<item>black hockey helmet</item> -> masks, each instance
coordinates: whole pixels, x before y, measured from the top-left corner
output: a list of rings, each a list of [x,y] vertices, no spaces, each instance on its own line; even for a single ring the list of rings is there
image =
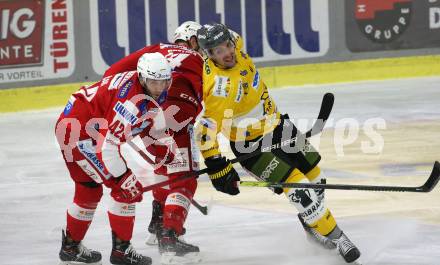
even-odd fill
[[[197,36],[198,42],[201,48],[205,50],[208,50],[213,48],[217,46],[227,40],[232,39],[229,30],[224,24],[214,23],[212,24],[207,24],[202,26],[197,32]]]

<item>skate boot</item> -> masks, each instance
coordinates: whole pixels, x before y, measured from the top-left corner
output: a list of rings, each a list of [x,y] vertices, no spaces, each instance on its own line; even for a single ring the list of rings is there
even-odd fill
[[[332,239],[332,242],[337,245],[336,246],[340,254],[344,259],[347,263],[351,263],[359,259],[359,258],[361,254],[358,248],[350,241],[346,235],[342,232],[339,238],[335,239]]]
[[[86,248],[79,242],[73,241],[70,237],[68,233],[66,234],[64,230],[62,232],[62,245],[61,249],[59,253],[59,257],[62,265],[71,265],[75,264],[76,265],[83,264],[96,265],[101,264],[101,253]]]
[[[152,260],[150,257],[144,256],[136,252],[132,245],[131,245],[130,241],[123,241],[117,238],[113,232],[112,237],[112,250],[111,254],[110,259],[111,264],[120,265],[152,265]]]
[[[307,239],[309,242],[313,243],[318,244],[326,249],[334,249],[336,248],[336,244],[331,240],[327,237],[320,234],[314,229],[308,226],[303,219],[300,214],[298,214],[298,218],[300,221],[306,233]]]
[[[189,244],[179,239],[175,231],[171,229],[163,228],[163,230],[158,233],[159,245],[159,251],[161,255],[161,263],[166,265],[177,264],[182,264],[197,263],[202,261],[200,254],[199,247]]]

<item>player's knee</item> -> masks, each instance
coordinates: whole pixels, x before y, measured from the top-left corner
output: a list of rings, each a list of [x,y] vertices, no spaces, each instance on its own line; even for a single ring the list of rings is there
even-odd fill
[[[190,178],[183,181],[181,181],[173,185],[169,185],[171,186],[171,191],[183,190],[186,194],[192,198],[193,194],[194,195],[197,188],[197,180],[194,178]]]
[[[157,188],[152,191],[154,200],[155,200],[162,203],[162,205],[165,201],[170,192],[170,190],[168,189],[161,188]]]
[[[311,182],[316,182],[317,179],[322,178],[323,175],[319,166],[315,166],[315,167],[305,174],[306,178]]]
[[[134,203],[129,204],[127,203],[123,203],[116,201],[112,196],[110,199],[109,209],[108,210],[109,216],[129,217],[134,217],[135,215],[136,204]]]
[[[317,166],[316,165],[313,169],[306,173],[306,177],[310,182],[318,184],[325,184],[326,182],[326,177],[323,171]],[[318,199],[321,200],[323,200],[325,196],[325,189],[315,189],[316,194],[318,195]]]
[[[103,193],[103,190],[102,185],[98,184],[94,182],[87,182],[85,183],[75,182],[75,188],[74,203],[78,204],[79,206],[84,207],[91,209],[96,209],[97,205],[100,201],[102,197]]]
[[[190,195],[187,190],[181,188],[180,190],[170,193],[165,203],[164,210],[164,222],[175,222],[180,225],[177,226],[182,226],[186,218],[188,212],[191,205],[191,200],[192,196],[186,196]]]

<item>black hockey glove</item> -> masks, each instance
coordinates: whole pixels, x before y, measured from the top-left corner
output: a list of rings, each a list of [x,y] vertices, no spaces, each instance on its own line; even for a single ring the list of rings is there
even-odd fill
[[[216,189],[218,191],[232,195],[236,195],[240,192],[237,186],[237,182],[240,181],[238,174],[233,167],[231,162],[222,156],[223,157],[211,158],[207,158],[205,161],[205,165],[207,166],[209,178],[210,178],[213,185]]]

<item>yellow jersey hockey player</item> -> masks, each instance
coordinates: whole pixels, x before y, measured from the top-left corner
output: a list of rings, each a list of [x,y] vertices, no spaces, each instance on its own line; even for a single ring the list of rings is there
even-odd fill
[[[220,132],[229,139],[232,151],[237,157],[258,149],[271,150],[241,162],[242,167],[258,180],[293,183],[323,183],[325,176],[318,166],[321,156],[305,139],[300,137],[287,148],[270,148],[297,135],[297,129],[286,114],[282,115],[279,111],[251,58],[243,51],[241,38],[222,24],[203,25],[197,32],[198,43],[206,55],[203,76],[203,97],[205,108],[203,116],[200,120],[196,130],[200,149],[205,160],[211,182],[217,190],[234,196],[240,192],[236,184],[240,179],[232,164],[220,152],[217,136]],[[283,193],[299,212],[298,216],[309,237],[317,241],[327,248],[338,250],[347,263],[355,262],[360,256],[360,252],[339,227],[325,203],[323,190],[286,188],[273,191],[279,194]]]

